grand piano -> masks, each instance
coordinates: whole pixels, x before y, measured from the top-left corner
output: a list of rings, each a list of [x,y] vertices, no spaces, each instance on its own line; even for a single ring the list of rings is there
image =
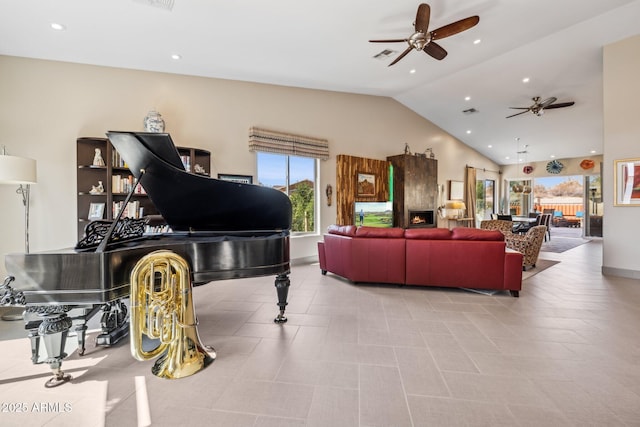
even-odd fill
[[[0,287],[1,304],[25,306],[25,322],[31,342],[33,363],[48,363],[53,371],[53,376],[44,386],[57,386],[71,378],[60,370],[68,331],[73,328],[78,333],[78,354],[84,354],[86,322],[100,312],[102,333],[97,336],[96,344],[107,346],[114,344],[127,335],[129,329],[126,299],[130,292],[130,275],[136,263],[147,254],[162,249],[176,253],[188,262],[194,286],[218,280],[274,275],[279,311],[273,322],[286,323],[285,310],[288,295],[290,266],[289,241],[291,222],[291,204],[288,196],[277,190],[256,185],[224,181],[186,172],[170,135],[166,133],[154,133],[109,131],[107,136],[173,232],[159,235],[144,235],[142,222],[124,218],[90,223],[77,247],[43,252],[9,254],[4,258],[8,276]],[[47,356],[43,361],[39,357],[41,340],[45,344]]]

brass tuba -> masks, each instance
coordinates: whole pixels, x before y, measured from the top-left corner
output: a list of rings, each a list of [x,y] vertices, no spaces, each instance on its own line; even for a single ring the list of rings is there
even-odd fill
[[[216,357],[214,349],[201,344],[197,330],[197,321],[193,304],[189,264],[180,256],[168,250],[159,250],[148,254],[137,262],[131,273],[131,300],[130,341],[132,355],[139,360],[148,360],[162,354],[156,361],[151,372],[158,377],[173,379],[192,375],[209,365]],[[155,349],[148,351],[143,350],[143,334],[150,339],[159,339],[160,343]]]

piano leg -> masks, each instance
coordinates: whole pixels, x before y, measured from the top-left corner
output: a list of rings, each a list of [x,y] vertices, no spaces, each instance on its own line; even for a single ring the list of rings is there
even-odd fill
[[[279,306],[280,312],[274,320],[275,323],[283,323],[287,321],[287,319],[284,314],[285,312],[285,308],[287,305],[288,289],[289,291],[290,282],[288,274],[279,274],[275,280],[275,286],[277,291],[278,301],[277,305]]]
[[[25,328],[29,330],[28,338],[30,339],[32,355],[31,358],[33,364],[38,364],[38,358],[40,346],[40,337],[38,333],[38,329],[37,326],[34,328],[30,328],[28,324]],[[39,326],[40,321],[38,325]]]
[[[78,343],[78,355],[83,356],[87,347],[85,347],[86,341],[87,321],[93,317],[100,309],[100,305],[95,305],[89,306],[81,306],[75,307],[81,309],[81,314],[75,317],[72,317],[72,320],[77,321],[79,320],[74,329],[77,337]]]
[[[71,308],[70,306],[58,305],[54,306],[28,306],[26,310],[26,314],[33,313],[39,315],[42,319],[37,328],[37,336],[36,336],[33,322],[28,323],[27,327],[30,331],[29,337],[30,337],[32,349],[32,363],[38,363],[38,357],[40,338],[44,343],[47,355],[44,362],[48,364],[53,372],[53,376],[45,383],[45,387],[49,388],[58,386],[70,380],[71,376],[64,373],[61,369],[62,360],[68,355],[64,352],[66,344],[66,339],[73,322],[67,313]]]

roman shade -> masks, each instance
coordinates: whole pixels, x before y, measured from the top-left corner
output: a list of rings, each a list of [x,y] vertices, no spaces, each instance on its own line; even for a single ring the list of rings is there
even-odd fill
[[[298,156],[316,158],[326,160],[329,158],[328,140],[291,134],[267,130],[255,127],[249,128],[249,150]]]

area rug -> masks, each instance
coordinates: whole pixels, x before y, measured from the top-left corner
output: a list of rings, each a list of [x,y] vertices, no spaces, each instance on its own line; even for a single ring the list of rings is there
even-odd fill
[[[579,246],[591,241],[588,239],[579,238],[559,237],[556,236],[547,241],[543,243],[540,250],[548,252],[561,253]]]
[[[528,267],[527,270],[522,272],[522,279],[523,281],[547,269],[560,262],[561,261],[550,260],[539,258],[536,262],[536,267]]]

